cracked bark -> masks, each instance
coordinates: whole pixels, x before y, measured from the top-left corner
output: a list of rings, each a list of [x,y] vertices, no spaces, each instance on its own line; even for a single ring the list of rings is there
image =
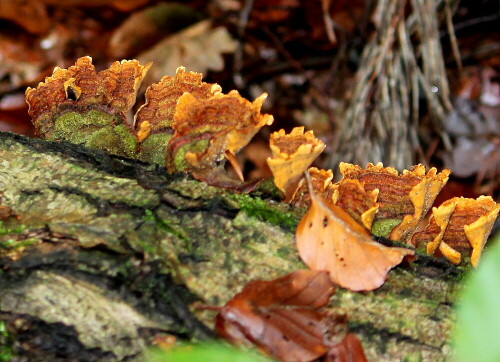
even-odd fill
[[[293,231],[303,211],[290,209],[263,191],[247,196],[211,187],[184,176],[170,176],[158,167],[65,143],[54,143],[0,132],[0,195],[2,204],[11,208],[14,214],[0,224],[0,321],[4,322],[9,335],[0,340],[16,354],[34,360],[62,359],[91,360],[107,360],[142,359],[141,353],[156,335],[168,332],[181,338],[200,340],[214,337],[211,327],[214,312],[190,310],[189,305],[196,300],[213,305],[222,305],[252,279],[271,279],[304,267],[294,247]],[[449,336],[454,320],[453,305],[462,272],[448,263],[420,256],[415,263],[398,267],[391,272],[387,282],[375,292],[357,293],[340,290],[332,297],[329,308],[347,313],[350,328],[361,338],[367,357],[372,360],[445,360],[450,358]]]

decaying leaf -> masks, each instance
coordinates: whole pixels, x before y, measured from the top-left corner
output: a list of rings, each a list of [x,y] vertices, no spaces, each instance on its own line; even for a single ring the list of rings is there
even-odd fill
[[[253,281],[249,283],[223,307],[216,318],[216,330],[218,334],[228,340],[238,344],[253,344],[275,358],[286,361],[311,361],[325,355],[331,348],[343,349],[338,345],[345,342],[341,339],[345,336],[346,323],[345,318],[336,317],[317,310],[328,302],[335,289],[329,280],[328,273],[324,271],[300,270],[286,276],[270,281]],[[354,348],[356,361],[363,361],[364,354],[358,340],[358,345]],[[354,335],[348,339],[358,339]]]
[[[330,349],[326,356],[324,360],[326,362],[367,362],[363,349],[362,345],[358,338],[354,334],[348,333],[340,343]]]
[[[178,31],[200,20],[201,14],[188,5],[177,2],[159,2],[138,11],[135,11],[113,31],[108,47],[110,56],[118,59],[133,56],[150,47],[167,35]]]
[[[420,221],[427,213],[431,207],[438,193],[447,182],[450,171],[445,169],[438,174],[436,168],[432,168],[425,174],[425,165],[417,165],[408,170],[404,170],[401,174],[392,167],[385,167],[380,163],[374,165],[370,163],[365,170],[356,165],[341,163],[339,168],[345,179],[358,179],[365,191],[370,193],[377,189],[379,190],[377,201],[379,205],[371,230],[374,235],[387,237],[391,240],[398,241],[405,241],[412,233]]]
[[[48,15],[44,4],[39,1],[33,0],[18,1],[6,0],[0,0],[0,18],[10,20],[20,25],[29,32],[38,34],[46,31],[50,26]]]
[[[2,196],[3,192],[0,191],[0,221],[3,220],[5,220],[13,216],[19,218],[19,216],[14,214],[11,208],[10,208],[6,206],[2,205]],[[0,225],[1,227],[1,223]]]
[[[313,270],[329,270],[332,282],[353,291],[372,290],[381,286],[384,282],[390,269],[399,264],[405,256],[414,255],[414,251],[407,248],[387,247],[372,240],[367,231],[343,210],[339,206],[327,201],[310,189],[311,204],[308,211],[301,220],[296,231],[296,242],[300,257]]]
[[[168,172],[173,172],[211,169],[215,168],[216,163],[223,160],[228,152],[233,155],[246,145],[262,126],[272,124],[274,118],[270,115],[260,113],[261,107],[267,95],[263,94],[252,102],[241,97],[237,91],[232,91],[226,95],[217,92],[209,99],[196,98],[192,93],[184,93],[179,99],[176,107],[172,126],[175,132],[168,144],[167,163]]]
[[[296,127],[287,135],[283,129],[270,135],[270,146],[273,156],[266,161],[273,174],[275,185],[284,193],[289,185],[296,181],[320,154],[325,149],[325,144],[320,140],[314,137],[313,131],[308,131],[304,134],[304,127]]]
[[[204,73],[209,70],[213,70],[218,71],[222,70],[224,64],[222,53],[231,53],[235,51],[237,47],[237,43],[230,35],[225,27],[221,27],[211,28],[212,25],[210,20],[204,20],[166,38],[158,43],[153,47],[139,56],[138,59],[143,63],[154,62],[155,66],[148,77],[152,79],[157,79],[166,74],[174,74],[179,65],[182,65],[197,72]]]
[[[421,232],[416,233],[412,238],[412,242],[416,245],[427,243],[426,249],[429,254],[433,254],[437,252],[441,254],[454,264],[460,264],[464,255],[470,256],[470,261],[473,266],[477,267],[483,249],[500,209],[500,205],[496,203],[490,196],[481,196],[476,199],[460,198],[456,197],[446,201],[438,207],[432,208],[432,216],[427,227]]]
[[[109,68],[97,73],[90,57],[84,57],[77,60],[75,65],[67,69],[55,68],[52,75],[39,84],[37,88],[27,88],[26,93],[26,100],[29,105],[29,112],[38,135],[51,140],[64,140],[94,148],[104,149],[111,153],[132,157],[135,152],[135,138],[132,126],[126,122],[126,114],[131,108],[135,102],[137,90],[151,64],[142,67],[136,60],[128,61],[114,62]]]

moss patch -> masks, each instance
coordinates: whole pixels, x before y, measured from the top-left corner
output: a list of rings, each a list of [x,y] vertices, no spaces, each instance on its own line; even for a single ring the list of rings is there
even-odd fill
[[[390,233],[397,225],[401,223],[402,219],[382,219],[380,220],[375,220],[373,223],[371,231],[374,236],[379,237],[388,237]]]
[[[262,221],[265,221],[273,225],[276,225],[290,231],[295,230],[300,219],[294,214],[290,212],[288,205],[281,203],[272,204],[259,198],[253,198],[248,195],[242,194],[227,195],[229,199],[236,201],[239,208],[250,216]]]
[[[110,153],[131,158],[135,158],[136,139],[129,129],[116,117],[107,113],[96,110],[92,110],[86,113],[70,112],[62,114],[56,119],[53,131],[46,135],[49,140],[66,141],[87,146],[87,147],[104,150]]]
[[[138,155],[138,159],[143,160],[141,161],[157,164],[163,166],[165,165],[165,161],[167,150],[167,144],[170,139],[172,135],[160,133],[158,134],[153,134],[147,137],[140,145],[140,149]]]
[[[6,362],[11,361],[14,356],[12,349],[12,342],[13,344],[12,338],[8,332],[6,328],[5,322],[1,321],[0,322],[0,362]]]

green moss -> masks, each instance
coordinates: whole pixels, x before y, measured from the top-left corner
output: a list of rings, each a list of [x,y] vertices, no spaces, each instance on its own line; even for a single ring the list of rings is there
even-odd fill
[[[299,221],[298,217],[294,214],[286,210],[282,210],[279,208],[287,205],[283,204],[276,204],[274,207],[269,203],[259,198],[252,198],[251,196],[243,194],[235,194],[227,196],[237,202],[239,208],[250,216],[269,223],[273,225],[276,225],[291,231],[295,229]]]
[[[53,131],[46,135],[47,139],[61,141],[63,140],[79,144],[85,144],[88,139],[93,133],[106,126],[115,124],[117,120],[110,114],[95,110],[92,110],[86,113],[68,112],[63,114],[56,118]]]
[[[92,110],[86,113],[68,112],[63,114],[55,120],[54,129],[50,133],[45,136],[49,139],[60,141],[67,141],[72,143],[81,144],[91,148],[104,150],[110,153],[131,158],[135,157],[136,140],[135,137],[126,125],[122,124],[120,119],[110,114],[96,110]]]
[[[401,223],[402,219],[381,219],[379,220],[375,220],[373,223],[371,231],[374,236],[379,237],[388,237],[390,233],[397,225]]]
[[[277,255],[278,256],[284,259],[285,259],[289,258],[292,254],[290,247],[282,247],[278,249],[276,253]]]
[[[190,167],[185,158],[186,152],[202,152],[207,149],[209,144],[209,140],[201,140],[196,142],[187,144],[179,148],[173,157],[173,164],[176,170],[180,172],[184,171]]]
[[[29,238],[22,240],[8,239],[4,241],[0,241],[0,251],[3,249],[7,249],[12,250],[17,249],[31,245],[39,242],[41,240],[34,238]]]
[[[147,209],[146,208],[144,217],[144,221],[150,221],[154,222],[159,229],[168,232],[168,233],[173,235],[182,240],[186,240],[188,239],[185,233],[181,230],[176,228],[170,224],[169,225],[168,221],[157,216],[152,210]]]
[[[11,227],[6,226],[3,221],[0,221],[0,235],[17,234],[23,231],[27,227],[24,225],[20,225],[13,228]]]
[[[12,360],[14,356],[14,354],[12,349],[12,345],[13,341],[12,338],[8,332],[6,328],[5,323],[4,321],[0,321],[0,362],[7,362]]]
[[[167,144],[170,139],[173,135],[162,133],[154,134],[149,136],[141,143],[138,158],[139,159],[145,162],[149,162],[163,166],[165,165],[165,161],[167,150]]]
[[[117,126],[107,126],[98,130],[90,136],[85,144],[88,147],[103,150],[109,153],[126,157],[135,158],[135,153],[136,139],[124,125],[119,125]]]

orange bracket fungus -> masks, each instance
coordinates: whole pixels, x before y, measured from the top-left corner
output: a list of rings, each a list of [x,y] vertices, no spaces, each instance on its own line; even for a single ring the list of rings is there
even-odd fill
[[[287,188],[300,177],[325,148],[325,144],[320,140],[314,137],[313,131],[308,131],[304,133],[304,127],[296,127],[287,135],[283,129],[270,135],[270,146],[272,153],[272,157],[267,160],[268,166],[273,174],[275,186],[285,194]]]
[[[97,73],[90,57],[84,57],[77,60],[76,64],[67,69],[55,68],[52,75],[39,84],[37,88],[27,88],[26,93],[26,100],[29,105],[29,112],[38,135],[49,140],[66,141],[84,145],[88,147],[102,149],[114,154],[130,157],[134,157],[136,146],[136,140],[133,132],[133,128],[127,121],[127,114],[135,103],[137,91],[143,79],[151,64],[143,66],[134,60],[128,61],[114,62],[109,68]]]
[[[241,97],[236,90],[224,95],[219,85],[203,83],[201,74],[192,72],[187,73],[183,67],[179,67],[174,77],[165,76],[158,84],[151,85],[146,91],[146,101],[131,121],[126,116],[135,102],[137,90],[151,64],[142,67],[136,60],[113,63],[110,68],[97,73],[89,56],[77,60],[75,65],[67,69],[55,68],[52,76],[47,78],[34,89],[29,88],[25,93],[31,116],[38,135],[49,140],[66,141],[105,150],[110,153],[165,165],[169,173],[190,172],[198,179],[217,186],[243,188],[241,182],[229,178],[223,171],[223,162],[229,160],[242,180],[242,173],[235,160],[235,153],[247,144],[262,126],[271,124],[274,120],[271,115],[259,113],[267,94],[262,95],[252,102]]]
[[[301,257],[311,268],[329,270],[332,281],[352,290],[370,290],[382,285],[389,270],[414,251],[402,248],[389,248],[372,240],[371,235],[403,242],[412,247],[426,243],[427,253],[441,254],[457,265],[469,252],[472,265],[477,266],[481,253],[498,213],[498,206],[491,198],[481,197],[476,200],[454,198],[433,209],[430,222],[426,229],[414,235],[417,226],[431,208],[437,195],[446,183],[451,172],[446,169],[440,172],[433,168],[426,172],[425,165],[417,165],[400,173],[395,168],[369,163],[365,169],[353,164],[339,163],[343,179],[333,184],[333,171],[309,167],[325,148],[324,143],[302,127],[296,127],[288,134],[282,129],[270,135],[271,158],[266,159],[276,186],[293,206],[310,206],[297,229],[297,244]],[[165,76],[146,90],[144,103],[132,117],[131,113],[140,86],[151,64],[141,65],[136,59],[115,62],[108,68],[97,73],[90,57],[82,57],[67,69],[55,68],[53,74],[35,88],[27,88],[26,99],[37,135],[53,141],[67,141],[119,155],[165,166],[168,173],[184,172],[211,185],[245,191],[253,190],[260,180],[245,182],[236,155],[263,126],[272,124],[274,116],[260,113],[267,94],[262,94],[252,102],[245,99],[235,90],[224,95],[219,85],[202,82],[202,75],[179,67],[174,76]],[[231,164],[239,180],[228,176],[224,168],[226,160]],[[307,168],[310,181],[299,180]],[[4,206],[0,211],[0,216],[9,214]]]
[[[456,197],[446,201],[438,207],[434,207],[432,211],[432,216],[426,228],[421,232],[416,233],[412,238],[413,244],[421,244],[427,242],[426,249],[429,254],[433,254],[439,252],[451,262],[458,265],[462,260],[463,255],[470,256],[470,261],[473,266],[477,267],[483,249],[500,209],[500,205],[494,202],[492,198],[488,196],[481,196],[476,199],[461,198]]]
[[[339,167],[344,179],[358,179],[366,192],[371,192],[378,188],[377,202],[379,206],[374,218],[371,230],[374,235],[386,237],[394,241],[406,241],[430,209],[438,193],[447,182],[450,171],[445,169],[438,174],[436,168],[431,168],[426,174],[424,165],[417,165],[408,170],[404,170],[401,174],[392,167],[383,167],[382,162],[375,165],[369,163],[365,170],[356,165],[341,163]]]
[[[317,194],[322,195],[326,200],[331,200],[334,192],[332,181],[333,177],[333,171],[329,170],[319,169],[315,167],[311,167],[306,171],[309,175],[311,188]],[[303,177],[299,182],[298,186],[293,195],[290,203],[295,206],[300,206],[305,207],[310,205],[310,201],[308,184]]]

